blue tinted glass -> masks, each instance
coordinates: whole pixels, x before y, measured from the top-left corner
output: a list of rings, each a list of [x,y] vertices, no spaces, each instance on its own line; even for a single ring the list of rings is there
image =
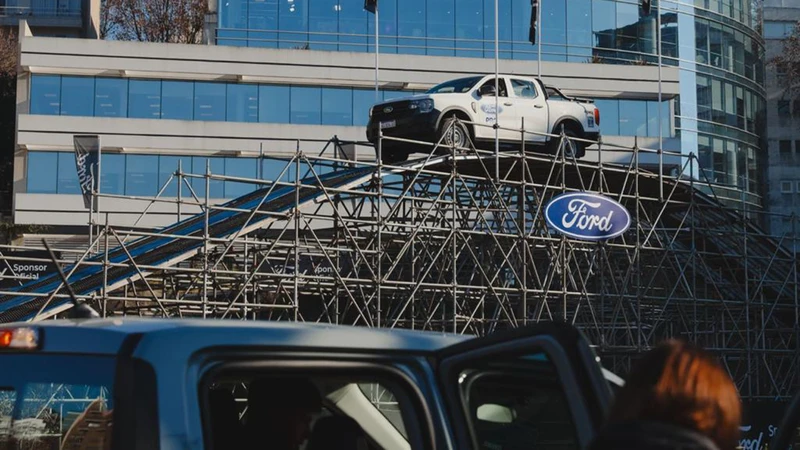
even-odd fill
[[[566,44],[566,3],[569,2],[553,1],[540,2],[542,6],[541,16],[542,30],[542,42],[549,44]]]
[[[253,158],[226,158],[225,165],[225,175],[229,176],[256,179],[258,170],[257,160]],[[261,186],[254,184],[241,182],[225,181],[225,198],[234,198],[239,197],[259,188]]]
[[[205,175],[207,161],[210,161],[210,171],[212,175],[224,175],[225,162],[224,158],[214,158],[192,157],[192,165],[191,174]],[[209,189],[209,197],[217,199],[224,198],[224,185],[222,180],[210,180]],[[191,185],[200,200],[205,199],[206,185],[206,179],[202,178],[191,178]]]
[[[339,34],[338,38],[340,51],[360,52],[364,52],[368,51],[367,42],[367,37],[370,33],[370,29],[374,31],[371,26],[368,29],[368,23],[374,22],[374,17],[362,8],[357,6],[345,5],[338,13]],[[379,19],[383,19],[384,14],[389,14],[383,10],[388,8],[388,2],[381,1],[380,6]],[[344,1],[337,1],[341,5]],[[368,50],[374,52],[374,48]],[[311,0],[319,2],[321,0]]]
[[[159,190],[163,188],[162,197],[177,197],[179,186],[182,198],[187,198],[191,197],[191,193],[187,187],[185,181],[181,181],[178,176],[173,176],[178,170],[180,165],[180,169],[185,173],[192,171],[192,158],[189,156],[178,157],[180,156],[168,156],[162,155],[159,159],[159,169],[158,188]],[[164,188],[168,180],[169,184]]]
[[[294,0],[292,1],[279,1],[279,16],[278,21],[281,32],[279,36],[280,39],[279,48],[304,48],[309,45],[308,38],[308,2],[311,0]]]
[[[194,116],[194,120],[207,121],[225,121],[226,115],[225,111],[226,107],[226,84],[218,83],[195,82],[195,96],[194,103],[195,109]]]
[[[287,86],[279,86],[265,85],[259,87],[259,122],[264,123],[290,123],[290,88]]]
[[[95,116],[100,117],[127,117],[128,80],[116,78],[97,78],[95,83]]]
[[[646,136],[647,132],[646,122],[647,112],[647,104],[645,101],[627,100],[619,100],[620,134],[624,136]]]
[[[456,56],[471,57],[483,57],[483,44],[482,40],[484,39],[483,28],[484,17],[483,0],[458,0],[456,11],[455,31],[457,52],[456,50]]]
[[[259,112],[258,105],[258,86],[251,84],[227,84],[227,121],[236,122],[258,122],[258,116]]]
[[[286,169],[288,161],[286,160],[270,159],[263,159],[261,163],[261,179],[265,180],[274,181],[283,173],[283,175],[279,180],[283,182],[292,182],[294,179],[295,170],[293,166]]]
[[[121,195],[125,195],[125,176],[126,172],[125,167],[125,155],[117,154],[103,154],[101,157],[101,193],[105,193]]]
[[[277,48],[278,32],[278,7],[276,2],[259,0],[250,0],[248,3],[248,26],[249,30],[246,37],[249,39],[248,45],[252,47],[262,47]]]
[[[566,36],[569,47],[568,51],[570,55],[590,57],[592,44],[592,19],[591,15],[592,7],[592,0],[573,0],[566,2],[567,26]],[[582,59],[577,62],[586,62]]]
[[[399,53],[410,54],[425,54],[425,50],[426,42],[425,38],[426,32],[426,0],[403,0],[398,9],[398,39]]]
[[[348,126],[353,125],[353,114],[352,89],[342,88],[322,88],[322,124],[327,125],[343,125]]]
[[[619,121],[619,104],[618,100],[596,100],[595,103],[600,112],[600,125],[602,134],[611,136],[620,134]]]
[[[61,115],[78,116],[92,116],[94,108],[94,88],[95,80],[91,77],[76,77],[62,76],[61,91]]]
[[[375,93],[373,90],[359,89],[353,89],[353,105],[354,125],[359,126],[367,126],[369,119],[369,110],[375,103]]]
[[[192,120],[193,114],[194,83],[182,81],[162,81],[162,119],[187,120]]]
[[[659,110],[657,101],[648,101],[648,134],[651,136],[658,136]],[[671,124],[670,105],[669,101],[663,101],[661,104],[661,132],[663,137],[669,137],[671,130]]]
[[[219,19],[218,23],[220,28],[229,28],[243,30],[248,27],[248,10],[247,8],[248,4],[247,0],[226,0],[226,1],[219,3]]]
[[[31,114],[37,114],[58,115],[60,111],[60,91],[61,77],[54,75],[33,75],[31,83],[31,103],[30,110]]]
[[[321,120],[321,88],[313,87],[297,87],[293,86],[291,89],[291,123],[302,124],[320,124]]]
[[[161,115],[161,81],[149,80],[130,80],[129,85],[129,112],[128,117],[135,118],[159,119]]]
[[[57,193],[57,181],[58,159],[57,153],[51,152],[28,152],[27,182],[27,193],[40,193],[53,194]]]
[[[497,6],[499,11],[498,18],[499,27],[498,36],[499,40],[500,56],[502,58],[510,59],[513,55],[508,50],[512,49],[512,44],[508,42],[513,40],[512,6],[511,2],[499,2]],[[484,0],[484,34],[485,38],[484,43],[484,57],[489,58],[494,58],[495,16],[495,0]],[[530,13],[528,12],[528,18]]]
[[[455,44],[454,40],[455,30],[455,21],[456,17],[454,0],[427,0],[427,15],[426,19],[427,33],[427,44],[428,50],[427,54],[432,55],[453,56]]]
[[[530,2],[523,0],[514,0],[512,3],[512,38],[514,41],[513,47],[515,59],[536,59],[537,48],[529,43],[530,21],[532,12]],[[492,35],[491,40],[495,39]],[[494,14],[492,9],[492,15]]]
[[[138,196],[155,196],[158,191],[158,155],[128,155],[126,161],[126,183],[125,190],[127,195]]]
[[[406,97],[410,95],[410,93],[405,91],[383,91],[383,101],[388,101],[392,100]]]
[[[616,2],[609,0],[592,0],[592,28],[594,35],[594,40],[593,44],[598,47],[610,48],[614,48],[615,44],[614,40],[616,24]]]
[[[58,152],[58,185],[57,192],[60,194],[80,194],[81,192],[77,175],[77,171],[74,154],[71,152],[67,153],[63,152]]]
[[[404,5],[403,0],[380,0],[379,11],[380,47],[380,53],[398,53],[397,45],[398,25],[398,2]],[[374,34],[374,19],[370,14],[368,22],[369,23],[370,35]],[[372,42],[372,37],[369,42]]]
[[[338,1],[313,0],[309,0],[309,34],[310,48],[314,50],[320,50],[333,51],[337,50],[338,17],[340,6]]]

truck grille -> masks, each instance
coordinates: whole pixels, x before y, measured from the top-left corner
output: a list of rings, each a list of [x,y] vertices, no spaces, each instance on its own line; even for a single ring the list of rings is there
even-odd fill
[[[373,106],[372,111],[372,115],[374,119],[391,118],[398,118],[412,115],[415,111],[409,108],[410,101],[407,100],[401,101]]]

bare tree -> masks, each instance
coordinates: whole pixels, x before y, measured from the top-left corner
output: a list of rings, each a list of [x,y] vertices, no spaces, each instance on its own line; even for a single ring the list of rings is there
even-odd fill
[[[800,21],[795,26],[791,34],[783,39],[783,52],[769,61],[769,63],[775,66],[779,74],[779,81],[780,85],[784,90],[784,96],[788,98],[796,98],[800,92]]]
[[[200,43],[206,14],[208,10],[207,0],[103,0],[101,7],[101,37],[107,39],[153,42],[194,43]]]

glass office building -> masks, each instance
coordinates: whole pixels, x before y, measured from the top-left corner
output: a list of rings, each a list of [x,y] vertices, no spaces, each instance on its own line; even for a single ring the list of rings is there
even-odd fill
[[[531,0],[499,0],[499,56],[504,59],[552,61],[576,63],[635,64],[658,64],[658,11],[661,17],[660,55],[663,64],[680,67],[680,99],[676,103],[675,126],[683,152],[696,154],[704,176],[719,184],[757,193],[761,175],[762,135],[765,100],[763,62],[764,48],[753,0],[693,0],[653,2],[651,13],[644,15],[637,1],[615,0],[541,0],[541,48],[528,42],[531,11]],[[374,52],[375,17],[363,9],[363,0],[222,0],[218,6],[219,17],[216,39],[218,45],[358,52]],[[382,53],[479,58],[494,58],[495,0],[379,0],[378,26]],[[618,116],[628,115],[619,104]],[[759,204],[758,196],[751,196],[749,200]],[[728,196],[738,197],[733,188]]]

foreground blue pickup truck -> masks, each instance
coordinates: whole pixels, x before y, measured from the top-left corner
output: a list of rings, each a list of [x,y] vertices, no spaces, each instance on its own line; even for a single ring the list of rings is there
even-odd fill
[[[582,334],[566,324],[544,323],[478,338],[410,331],[292,323],[145,319],[89,319],[0,325],[0,448],[11,450],[83,450],[288,449],[477,449],[585,448],[602,422],[612,394],[609,380]]]

